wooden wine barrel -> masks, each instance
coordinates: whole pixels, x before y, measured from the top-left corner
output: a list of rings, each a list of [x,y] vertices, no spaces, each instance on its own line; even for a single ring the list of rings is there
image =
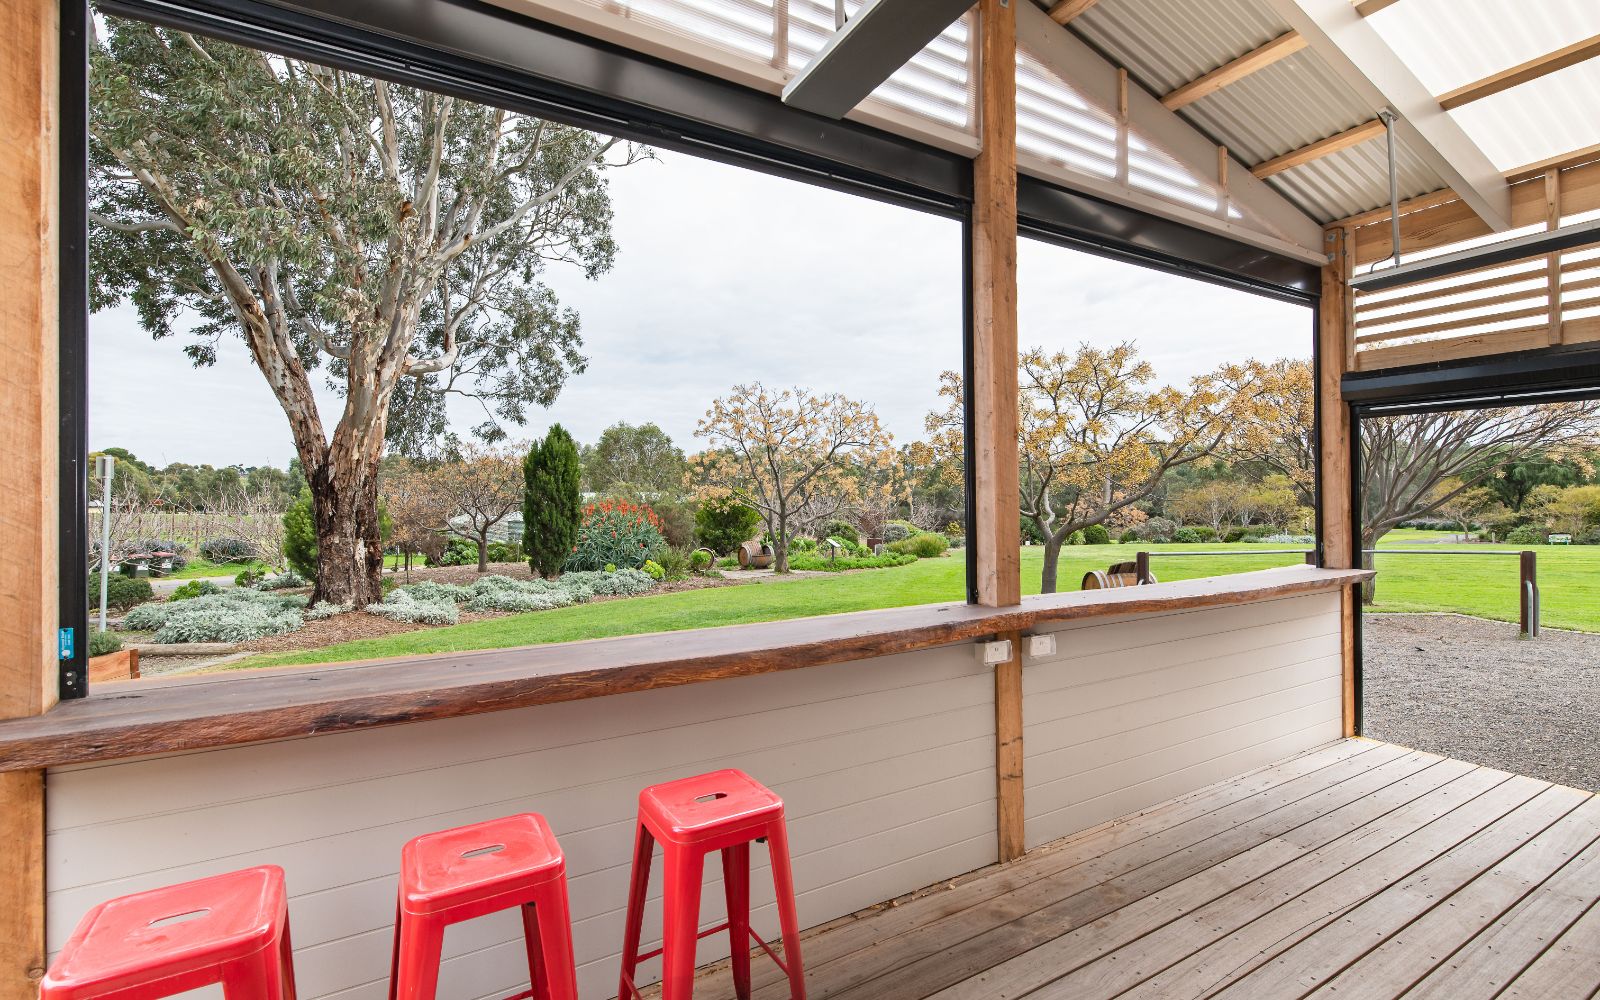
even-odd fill
[[[773,554],[770,548],[755,541],[746,541],[739,546],[737,555],[739,563],[742,568],[752,568],[756,569],[769,567],[773,561]]]
[[[1107,571],[1090,571],[1084,575],[1080,589],[1087,590],[1109,589],[1133,586],[1138,584],[1137,562],[1124,562],[1111,565]],[[1150,583],[1157,582],[1152,571]]]

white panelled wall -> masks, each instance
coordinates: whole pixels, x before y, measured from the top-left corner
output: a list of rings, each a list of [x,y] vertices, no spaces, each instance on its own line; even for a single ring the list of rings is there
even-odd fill
[[[1342,737],[1342,674],[1339,593],[1334,592],[1221,608],[1128,618],[1090,620],[1055,630],[1057,655],[1025,662],[1023,676],[1025,844],[1030,848]]]
[[[651,783],[722,767],[740,767],[774,788],[787,801],[801,924],[811,926],[996,861],[993,678],[964,644],[876,659],[456,719],[51,771],[47,779],[48,942],[53,954],[89,906],[113,896],[255,864],[277,863],[287,870],[300,997],[381,1000],[386,994],[399,849],[410,836],[518,811],[535,810],[548,816],[567,853],[580,983],[585,999],[614,995],[637,790]],[[1024,670],[1027,842],[1030,847],[1339,737],[1339,597],[1330,593],[1239,607],[1086,622],[1058,630],[1058,655]],[[472,1000],[515,992],[527,979],[517,919],[509,914],[454,927],[446,940],[440,1000]],[[753,850],[755,928],[771,941],[778,935],[766,858]],[[723,918],[720,866],[709,862],[702,924]],[[645,938],[660,935],[658,864]],[[701,942],[702,963],[727,954],[722,935]],[[653,980],[659,959],[641,970]]]

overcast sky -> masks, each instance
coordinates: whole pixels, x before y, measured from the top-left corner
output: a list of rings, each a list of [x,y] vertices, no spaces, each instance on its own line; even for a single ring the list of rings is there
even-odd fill
[[[939,372],[960,367],[960,229],[956,222],[680,154],[660,153],[660,159],[611,173],[620,254],[614,270],[594,282],[565,267],[546,279],[582,318],[588,370],[569,383],[552,409],[538,412],[512,438],[531,439],[559,420],[582,442],[592,442],[610,423],[655,421],[686,451],[697,450],[694,427],[712,398],[747,380],[838,392],[873,403],[899,443],[921,437],[923,415],[935,406]],[[1161,382],[1182,382],[1227,360],[1310,355],[1309,309],[1025,240],[1020,255],[1021,344],[1059,348],[1132,339],[1153,363]],[[151,464],[286,465],[293,452],[283,415],[238,338],[222,344],[215,367],[195,370],[180,353],[180,338],[154,343],[126,306],[91,318],[90,448],[123,446]],[[325,426],[336,423],[339,403],[317,378]],[[482,417],[473,403],[453,407],[454,424],[464,431]]]

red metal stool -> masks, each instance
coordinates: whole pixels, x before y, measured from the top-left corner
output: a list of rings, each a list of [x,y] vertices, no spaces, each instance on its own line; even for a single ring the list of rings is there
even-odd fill
[[[103,1000],[155,1000],[220,982],[228,1000],[295,1000],[284,874],[278,866],[262,866],[118,898],[96,906],[84,917],[41,983],[41,1000]]]
[[[445,927],[451,924],[515,907],[521,907],[532,988],[506,1000],[577,1000],[564,856],[544,817],[530,812],[417,837],[403,846],[398,909],[389,1000],[434,1000],[437,985]]]
[[[788,976],[792,1000],[805,1000],[805,991],[793,886],[782,799],[743,772],[729,769],[653,786],[640,792],[639,815],[618,997],[623,999],[639,995],[633,979],[639,961],[663,955],[662,1000],[687,1000],[691,996],[697,940],[726,929],[731,936],[732,968],[738,998],[750,998],[750,942],[752,938]],[[782,933],[783,959],[753,931],[749,919],[749,842],[764,838],[768,843]],[[638,952],[654,842],[663,844],[665,876],[663,948],[643,954]],[[721,850],[728,920],[703,932],[698,929],[704,859],[708,852]]]

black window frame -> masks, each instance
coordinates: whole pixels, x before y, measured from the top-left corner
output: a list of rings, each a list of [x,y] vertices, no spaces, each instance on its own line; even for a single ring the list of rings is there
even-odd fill
[[[962,234],[963,369],[970,381],[974,361],[971,298],[972,163],[961,155],[848,121],[831,121],[788,107],[780,99],[695,70],[468,0],[175,0],[97,0],[98,12],[177,28],[554,120],[958,220]],[[73,655],[60,658],[59,690],[62,700],[86,696],[88,647],[87,555],[88,267],[87,248],[88,0],[61,0],[60,290],[60,618],[63,635],[73,636]],[[1309,264],[1024,175],[1019,177],[1019,227],[1023,233],[1144,266],[1316,307],[1320,272]],[[970,446],[964,467],[967,516],[975,509],[977,483]],[[966,601],[976,603],[976,561],[968,548]],[[964,412],[964,437],[971,441],[975,418],[969,397]]]

